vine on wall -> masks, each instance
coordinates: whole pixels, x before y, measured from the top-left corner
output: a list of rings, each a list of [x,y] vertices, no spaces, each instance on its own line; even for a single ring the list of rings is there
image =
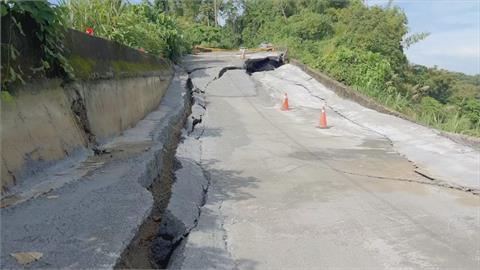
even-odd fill
[[[25,36],[22,18],[27,18],[34,21],[36,27],[35,37],[41,45],[42,57],[38,67],[29,67],[31,72],[35,73],[40,72],[47,73],[58,66],[63,74],[71,78],[73,77],[72,69],[65,56],[65,49],[63,44],[64,32],[64,28],[57,9],[51,6],[46,0],[38,1],[25,1],[1,0],[0,5],[0,10],[2,19],[2,23],[6,23],[7,27],[5,35],[2,34],[2,61],[1,65],[2,73],[2,91],[9,91],[9,87],[16,83],[25,83],[24,72],[16,61],[21,55],[20,49],[16,47],[13,40],[16,35],[20,35]],[[7,40],[3,40],[4,36]]]

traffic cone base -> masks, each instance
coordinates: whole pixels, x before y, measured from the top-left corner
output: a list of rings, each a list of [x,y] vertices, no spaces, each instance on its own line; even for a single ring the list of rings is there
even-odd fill
[[[320,121],[318,128],[324,129],[328,128],[327,123],[327,119],[326,115],[325,108],[323,107],[321,112]]]
[[[286,111],[290,110],[289,109],[289,106],[287,93],[285,93],[285,97],[283,102],[281,110]]]

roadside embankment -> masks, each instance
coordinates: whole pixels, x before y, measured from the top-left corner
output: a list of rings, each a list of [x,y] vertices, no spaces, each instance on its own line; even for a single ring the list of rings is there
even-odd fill
[[[329,85],[330,81],[326,80],[325,84],[319,79],[304,72],[300,67],[292,65],[284,65],[272,71],[257,73],[253,75],[260,82],[276,97],[281,97],[285,91],[289,98],[289,102],[292,107],[304,107],[318,110],[325,106],[327,115],[345,119],[353,125],[362,128],[365,134],[361,133],[349,134],[356,137],[369,138],[373,136],[380,136],[389,141],[395,151],[415,164],[415,173],[424,177],[429,184],[460,190],[476,194],[480,191],[479,173],[478,169],[480,165],[478,150],[461,143],[456,142],[446,137],[439,131],[388,113],[373,108],[380,105],[372,103],[370,107],[366,104],[367,100],[354,96],[353,90],[342,88],[340,83],[336,82],[338,89]],[[339,122],[332,119],[329,123],[330,129],[323,131],[334,136],[336,131],[350,133],[353,128],[341,128]],[[351,99],[344,97],[352,93]],[[314,122],[318,121],[316,115]],[[343,96],[341,91],[345,91]]]
[[[379,112],[391,115],[422,125],[425,125],[418,122],[403,114],[388,108],[382,105],[370,98],[331,78],[327,75],[306,65],[295,59],[291,59],[289,62],[293,65],[298,67],[306,73],[328,88],[335,92],[339,96],[351,100],[363,106]],[[442,131],[437,131],[443,136],[459,143],[467,145],[480,151],[480,138],[465,135]]]
[[[8,196],[37,184],[45,170],[65,158],[84,158],[91,150],[98,151],[98,145],[119,134],[123,131],[133,126],[158,106],[173,76],[172,64],[167,60],[143,53],[119,44],[69,29],[65,37],[65,45],[68,52],[67,58],[73,69],[75,80],[66,80],[56,73],[43,75],[25,73],[26,84],[9,89],[9,99],[2,99],[2,127],[1,131],[2,143],[2,195]],[[17,61],[23,70],[30,70],[41,58],[41,51],[31,38],[24,37],[16,41],[20,45],[20,55]]]

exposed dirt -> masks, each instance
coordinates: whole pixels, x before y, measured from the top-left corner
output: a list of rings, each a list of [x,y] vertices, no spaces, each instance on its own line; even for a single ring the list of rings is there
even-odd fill
[[[245,61],[245,68],[247,73],[250,74],[255,72],[268,71],[276,69],[284,63],[283,59],[283,55],[279,55],[281,56],[272,56],[263,58],[253,59],[249,59]]]
[[[158,265],[153,258],[152,249],[155,240],[158,236],[159,227],[168,204],[171,194],[171,188],[174,181],[174,172],[179,168],[179,164],[175,157],[176,150],[181,137],[181,131],[185,124],[187,117],[191,112],[191,99],[186,106],[187,107],[181,119],[172,129],[171,138],[163,150],[162,167],[161,174],[154,179],[152,184],[149,188],[153,196],[154,202],[153,208],[151,212],[139,229],[136,235],[129,245],[123,252],[114,269],[141,269],[162,268],[164,265]],[[191,91],[192,87],[190,80],[187,82],[188,91]]]
[[[187,111],[182,120],[174,128],[172,139],[164,151],[162,167],[162,173],[154,180],[152,185],[149,189],[154,197],[154,205],[151,213],[141,226],[137,234],[128,247],[123,253],[115,268],[118,269],[130,269],[165,268],[168,264],[170,256],[177,246],[182,241],[172,241],[175,239],[170,239],[170,235],[161,234],[161,228],[164,223],[182,225],[178,222],[168,219],[175,218],[165,212],[171,196],[171,189],[175,179],[175,172],[181,165],[175,158],[175,153],[181,137],[181,130],[185,125],[188,115],[191,115],[192,100],[190,100]],[[283,62],[281,58],[275,59],[265,58],[258,61],[252,61],[246,67],[250,67],[251,72],[261,71],[280,66]],[[213,80],[220,78],[226,71],[236,69],[243,69],[243,68],[232,66],[228,66],[221,69],[218,74]],[[199,119],[193,117],[189,133],[193,132],[196,125],[202,123],[201,114]],[[115,148],[100,155],[119,155],[118,150]],[[187,86],[190,91],[200,90],[195,88],[189,79]],[[175,231],[182,231],[182,228],[174,228]],[[189,74],[196,70],[190,70]]]
[[[79,92],[76,88],[78,86],[73,86],[72,89],[68,89],[72,92],[71,110],[74,114],[76,123],[84,132],[86,138],[87,147],[95,145],[96,141],[95,136],[92,131],[88,120],[87,111],[84,100],[83,99]]]

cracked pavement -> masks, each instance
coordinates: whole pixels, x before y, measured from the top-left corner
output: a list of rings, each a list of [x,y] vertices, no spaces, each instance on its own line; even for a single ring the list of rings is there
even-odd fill
[[[158,107],[132,128],[124,131],[123,134],[102,145],[102,149],[108,149],[104,155],[91,156],[77,166],[61,168],[61,182],[49,187],[45,193],[17,201],[13,204],[0,209],[1,219],[1,246],[0,269],[17,269],[21,268],[34,269],[44,268],[53,269],[67,268],[104,269],[113,268],[123,252],[139,230],[140,226],[151,211],[154,203],[151,192],[147,189],[162,170],[162,163],[166,146],[172,143],[171,133],[178,123],[182,124],[186,113],[188,95],[186,87],[187,76],[178,70]],[[37,252],[43,255],[39,260],[23,265],[18,263],[12,255],[21,252]],[[78,167],[89,167],[80,173],[76,171]]]
[[[432,184],[430,180],[415,171],[420,170],[435,174],[435,167],[416,164],[409,160],[412,149],[397,147],[397,137],[376,131],[371,123],[366,126],[356,124],[364,113],[375,114],[371,109],[348,114],[333,93],[328,93],[329,103],[338,113],[331,109],[327,110],[330,129],[316,129],[322,100],[312,97],[313,92],[296,90],[290,81],[293,70],[276,73],[275,83],[264,78],[273,72],[247,74],[241,70],[227,70],[221,78],[215,79],[222,67],[238,62],[238,56],[223,54],[202,54],[185,58],[184,63],[191,76],[194,87],[205,93],[203,101],[207,110],[202,111],[201,123],[196,125],[194,131],[197,135],[187,137],[178,152],[183,159],[193,161],[200,166],[209,182],[205,203],[194,227],[172,255],[169,268],[179,269],[236,268],[240,269],[263,268],[273,269],[326,268],[445,268],[478,269],[480,265],[480,196],[447,186]],[[282,95],[286,90],[289,94],[292,110],[285,112],[280,110]],[[459,184],[470,173],[453,170],[451,175],[457,175]],[[312,90],[307,74],[297,82]],[[429,150],[426,144],[416,152]]]

